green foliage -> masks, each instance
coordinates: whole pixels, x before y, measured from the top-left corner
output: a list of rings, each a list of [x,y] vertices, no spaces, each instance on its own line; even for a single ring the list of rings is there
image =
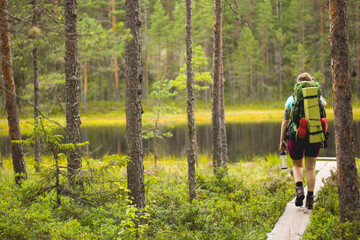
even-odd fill
[[[55,191],[39,191],[52,175],[51,171],[42,171],[38,175],[29,171],[29,180],[20,188],[12,181],[7,181],[6,177],[0,177],[0,239],[185,239],[266,239],[266,232],[270,231],[293,194],[293,185],[292,180],[286,178],[286,172],[279,170],[279,166],[271,164],[263,159],[253,165],[251,169],[242,164],[229,166],[229,175],[219,181],[212,173],[212,167],[204,163],[199,164],[197,175],[198,188],[197,189],[198,197],[191,206],[188,201],[188,191],[186,171],[186,161],[175,161],[169,162],[167,167],[146,169],[145,182],[147,201],[147,207],[141,210],[131,205],[127,197],[125,169],[117,166],[112,163],[115,159],[120,160],[115,156],[110,156],[101,160],[89,160],[82,173],[88,177],[82,191],[74,191],[70,194],[61,196],[62,205],[58,206],[54,201]],[[255,180],[251,180],[245,176],[252,171],[257,172],[261,177]],[[272,181],[276,182],[277,190],[273,190],[270,186]],[[103,167],[111,165],[111,168]],[[245,172],[239,174],[240,170]]]
[[[339,211],[339,197],[337,187],[337,177],[335,172],[332,172],[331,176],[325,180],[325,185],[317,194],[316,200],[316,204],[312,212],[311,221],[302,239],[308,240],[323,239],[325,240],[330,239],[342,239],[351,240],[360,239],[360,220],[355,221],[351,222],[342,223],[340,220]],[[360,179],[360,173],[359,175],[359,181]]]

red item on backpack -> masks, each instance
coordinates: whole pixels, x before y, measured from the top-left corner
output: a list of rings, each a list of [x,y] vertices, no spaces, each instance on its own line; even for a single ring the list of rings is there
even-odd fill
[[[328,130],[328,126],[327,119],[325,118],[321,118],[321,121],[324,134],[326,134]]]
[[[306,118],[302,118],[300,121],[298,130],[297,131],[297,136],[302,139],[305,139],[307,133],[307,129],[308,121]]]

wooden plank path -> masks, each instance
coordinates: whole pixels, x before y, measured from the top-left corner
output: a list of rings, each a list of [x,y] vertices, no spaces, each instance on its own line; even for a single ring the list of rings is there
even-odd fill
[[[311,210],[308,210],[305,206],[305,197],[304,201],[304,205],[301,207],[295,207],[295,198],[288,203],[284,212],[276,224],[274,228],[271,232],[267,234],[269,240],[296,240],[301,238],[307,226],[310,222]],[[316,166],[316,170],[318,170],[314,192],[316,200],[316,194],[324,184],[322,180],[328,178],[332,169],[336,170],[336,161],[317,161]],[[305,186],[304,190],[306,196],[307,191]],[[294,196],[295,194],[295,186],[294,188]]]

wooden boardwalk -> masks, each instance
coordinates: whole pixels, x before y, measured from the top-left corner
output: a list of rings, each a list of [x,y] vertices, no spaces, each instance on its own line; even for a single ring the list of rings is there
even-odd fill
[[[303,207],[295,207],[295,198],[288,203],[284,212],[276,224],[274,228],[268,235],[268,240],[296,240],[301,238],[307,226],[310,222],[311,210],[308,210],[305,206],[305,198]],[[324,185],[322,180],[330,176],[330,172],[332,169],[336,170],[336,161],[317,161],[315,169],[319,171],[316,177],[316,181],[314,193],[316,197],[316,194],[323,185]],[[305,186],[304,190],[306,196],[307,191]],[[294,196],[295,194],[295,187],[294,189]]]

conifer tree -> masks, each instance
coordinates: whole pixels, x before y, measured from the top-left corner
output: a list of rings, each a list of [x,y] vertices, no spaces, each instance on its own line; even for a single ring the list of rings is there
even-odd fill
[[[127,171],[128,187],[130,191],[130,196],[133,202],[137,207],[141,208],[145,207],[144,171],[143,160],[142,126],[142,102],[141,104],[142,86],[141,59],[141,42],[140,15],[141,11],[140,4],[140,0],[126,0],[125,7],[126,11],[125,26],[130,29],[130,33],[133,35],[132,39],[126,42],[125,52],[126,74],[126,92],[125,96],[126,106],[126,140],[127,154],[131,159],[127,166]]]
[[[360,220],[360,204],[359,185],[357,172],[357,168],[355,160],[355,151],[353,121],[352,102],[352,94],[350,78],[348,39],[348,31],[345,2],[344,0],[329,0],[330,31],[331,48],[332,66],[332,75],[335,125],[335,137],[336,149],[338,185],[340,213],[340,218],[342,222]]]
[[[193,76],[192,51],[192,17],[191,0],[186,0],[186,45],[187,53],[186,51],[187,61],[186,63],[187,67],[187,88],[188,92],[187,103],[187,109],[188,131],[188,144],[187,148],[188,170],[189,198],[191,203],[196,197],[196,185],[195,164],[197,157],[197,152],[196,133],[194,113],[194,106],[195,96]]]
[[[65,55],[66,95],[66,130],[67,134],[66,139],[67,143],[79,144],[81,142],[80,125],[81,123],[79,107],[80,101],[80,72],[78,60],[77,27],[77,0],[65,0]],[[81,151],[77,146],[75,149],[68,152],[67,157],[67,165],[69,177],[69,183],[72,185],[76,184],[76,178],[82,166]]]
[[[1,53],[2,73],[4,82],[6,103],[6,109],[8,117],[9,135],[11,141],[16,140],[21,140],[18,112],[16,104],[16,96],[12,62],[11,47],[9,24],[9,17],[8,0],[0,0],[0,37],[2,45],[1,46]],[[27,179],[27,175],[25,162],[23,156],[23,149],[22,144],[12,142],[10,143],[12,155],[13,168],[15,173],[15,180],[17,184],[21,185],[21,179]]]

